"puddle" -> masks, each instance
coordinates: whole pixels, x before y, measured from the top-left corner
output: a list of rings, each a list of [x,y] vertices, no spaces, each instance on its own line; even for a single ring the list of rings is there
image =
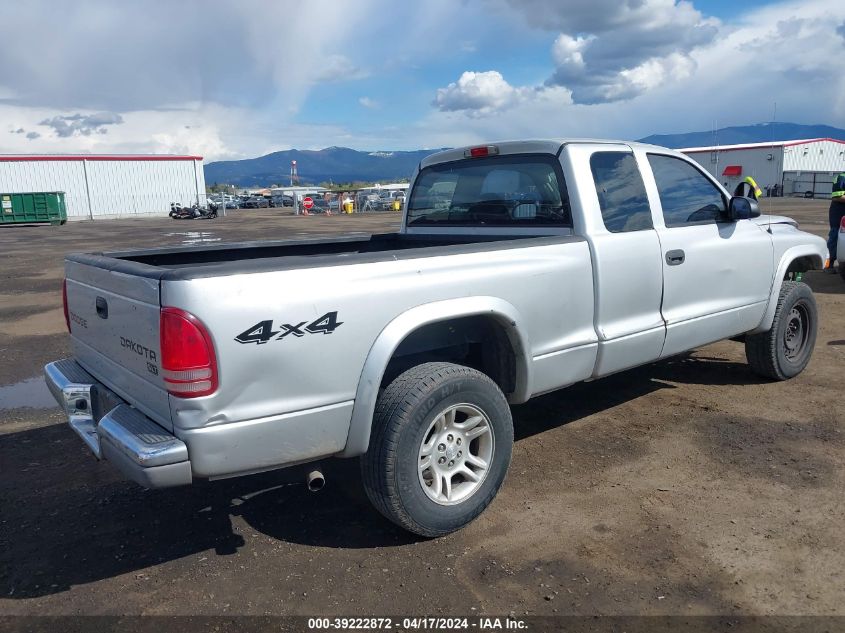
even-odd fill
[[[183,237],[181,244],[185,245],[194,245],[208,243],[220,242],[222,238],[216,237],[214,233],[201,231],[190,231],[186,232],[180,232],[166,233],[165,236],[176,237]]]
[[[56,402],[46,385],[45,380],[41,375],[14,384],[0,387],[0,411],[21,408],[34,408],[45,409],[57,406]]]

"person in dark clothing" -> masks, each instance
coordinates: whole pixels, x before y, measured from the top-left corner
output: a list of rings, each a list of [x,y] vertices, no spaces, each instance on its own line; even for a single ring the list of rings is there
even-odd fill
[[[827,272],[834,272],[834,263],[837,259],[837,245],[839,228],[843,217],[845,217],[845,173],[840,173],[834,180],[829,211],[829,220],[830,230],[827,242],[828,251],[830,256],[826,266]],[[840,268],[845,264],[840,261]]]

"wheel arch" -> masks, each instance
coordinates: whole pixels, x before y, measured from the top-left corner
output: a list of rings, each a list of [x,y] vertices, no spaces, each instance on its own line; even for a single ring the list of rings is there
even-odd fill
[[[340,457],[352,457],[366,453],[369,443],[372,420],[380,387],[386,371],[398,348],[408,338],[425,326],[471,317],[484,317],[494,320],[506,335],[513,354],[515,366],[513,390],[509,395],[509,402],[516,403],[525,402],[530,396],[532,383],[529,340],[522,326],[523,320],[518,311],[512,304],[495,297],[478,296],[443,301],[420,305],[405,312],[393,319],[381,332],[368,353],[358,384],[346,446]]]
[[[753,334],[767,331],[771,328],[777,306],[781,283],[789,272],[804,272],[823,268],[824,258],[822,253],[812,245],[792,246],[783,253],[774,276],[766,311],[759,325],[748,333]]]

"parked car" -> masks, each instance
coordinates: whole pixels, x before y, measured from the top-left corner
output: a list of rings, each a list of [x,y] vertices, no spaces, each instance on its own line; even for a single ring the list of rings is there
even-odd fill
[[[816,340],[818,314],[812,290],[794,279],[794,273],[821,267],[827,254],[824,240],[799,230],[789,217],[762,217],[754,199],[731,195],[699,165],[681,153],[647,144],[575,141],[512,141],[445,151],[424,158],[413,179],[400,231],[392,234],[283,242],[68,255],[63,297],[74,357],[46,365],[46,381],[76,432],[97,457],[107,460],[140,485],[157,488],[278,468],[334,456],[359,458],[365,492],[378,512],[409,531],[431,537],[453,532],[478,517],[496,495],[510,464],[514,434],[510,406],[562,387],[654,362],[718,340],[742,337],[751,370],[770,380],[784,380],[799,374],[809,362]]]
[[[385,190],[380,192],[378,200],[374,204],[374,210],[389,211],[394,211],[394,203],[398,200],[400,204],[404,204],[405,198],[405,194],[404,190]]]
[[[269,208],[269,201],[266,197],[262,196],[250,196],[246,201],[241,204],[241,208],[255,209],[260,208]]]
[[[283,194],[275,195],[270,197],[270,206],[272,207],[279,208],[288,207],[292,208],[294,205],[294,200],[292,196],[287,195]]]
[[[378,196],[371,204],[372,210],[381,211],[387,211],[392,209],[393,199],[390,195],[390,191],[382,191]]]
[[[845,217],[840,221],[840,225],[837,242],[837,252],[839,268],[839,272],[843,280],[845,280]]]
[[[381,205],[379,194],[379,190],[375,189],[364,189],[357,192],[355,198],[355,207],[357,211],[368,212],[378,210]]]

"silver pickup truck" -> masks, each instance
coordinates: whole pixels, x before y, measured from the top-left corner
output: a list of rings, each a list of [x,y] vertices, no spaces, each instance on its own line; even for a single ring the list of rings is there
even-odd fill
[[[761,217],[755,200],[731,196],[695,163],[675,151],[636,143],[570,140],[508,142],[444,151],[424,159],[413,176],[399,233],[316,241],[264,242],[67,256],[64,303],[74,356],[45,366],[46,380],[75,430],[92,451],[145,487],[165,487],[274,469],[335,456],[360,458],[363,485],[374,506],[388,518],[414,533],[433,537],[459,529],[481,513],[502,486],[511,456],[513,432],[509,403],[678,354],[721,339],[742,337],[751,368],[772,380],[788,379],[802,371],[812,355],[817,329],[817,304],[799,273],[821,267],[826,253],[824,240],[800,231],[788,217]]]

